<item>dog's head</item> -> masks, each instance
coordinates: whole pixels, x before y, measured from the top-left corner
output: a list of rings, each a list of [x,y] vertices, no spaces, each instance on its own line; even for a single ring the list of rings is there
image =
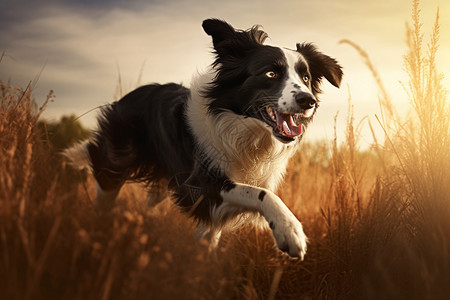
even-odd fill
[[[301,135],[317,109],[318,103],[319,87],[323,77],[335,86],[339,87],[343,74],[341,68],[335,59],[321,53],[311,44],[297,44],[295,50],[264,45],[267,34],[257,26],[246,31],[236,30],[226,22],[216,19],[206,19],[202,26],[206,33],[212,37],[216,58],[213,66],[217,73],[205,95],[212,99],[209,107],[210,113],[219,114],[224,111],[231,111],[238,114],[257,119],[264,123],[266,128],[273,131],[273,135],[282,142],[287,143],[294,141]]]

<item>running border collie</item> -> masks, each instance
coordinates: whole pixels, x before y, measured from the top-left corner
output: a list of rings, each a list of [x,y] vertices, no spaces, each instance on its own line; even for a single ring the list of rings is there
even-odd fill
[[[264,41],[269,36],[256,25],[248,30],[236,30],[226,22],[216,19],[206,19],[202,24],[204,31],[212,37],[215,59],[208,72],[196,76],[189,89],[177,84],[153,84],[140,87],[103,109],[98,119],[99,127],[91,139],[66,150],[65,154],[78,167],[90,167],[98,184],[97,205],[107,206],[113,203],[122,185],[128,180],[143,181],[149,185],[148,203],[155,205],[166,197],[168,190],[179,207],[194,217],[198,222],[198,237],[208,239],[212,246],[217,244],[223,229],[228,225],[251,220],[264,219],[272,231],[278,248],[291,256],[303,259],[307,246],[307,240],[301,224],[278,196],[272,192],[277,188],[284,175],[289,159],[297,150],[303,134],[319,106],[320,82],[324,78],[338,88],[343,74],[336,60],[318,51],[314,45],[307,43],[296,45],[296,50],[265,45]]]

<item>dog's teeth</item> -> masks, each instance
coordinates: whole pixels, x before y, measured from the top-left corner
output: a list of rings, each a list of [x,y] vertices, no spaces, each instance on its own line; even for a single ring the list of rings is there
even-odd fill
[[[286,121],[283,121],[283,124],[282,124],[284,131],[287,135],[292,135],[292,133]]]
[[[273,121],[276,122],[276,117],[274,112],[272,108],[268,106],[266,107],[266,111]]]

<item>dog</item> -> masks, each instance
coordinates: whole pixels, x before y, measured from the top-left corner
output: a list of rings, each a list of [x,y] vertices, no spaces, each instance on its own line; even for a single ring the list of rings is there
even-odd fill
[[[89,166],[97,182],[97,206],[111,206],[124,182],[131,180],[146,182],[149,187],[148,203],[154,206],[169,194],[176,204],[198,221],[197,236],[209,241],[212,248],[218,243],[222,230],[229,226],[261,219],[272,231],[277,247],[291,257],[303,260],[307,247],[307,238],[299,221],[274,192],[284,176],[289,160],[297,151],[301,140],[319,105],[320,84],[323,78],[339,88],[343,74],[342,68],[336,60],[322,53],[311,43],[297,43],[295,50],[263,44],[268,36],[258,25],[246,30],[237,30],[223,20],[207,18],[202,24],[204,31],[212,37],[215,59],[207,72],[195,76],[189,89],[176,83],[146,85],[138,88],[117,101],[103,108],[98,119],[98,127],[92,138],[66,150],[65,155],[80,168]]]

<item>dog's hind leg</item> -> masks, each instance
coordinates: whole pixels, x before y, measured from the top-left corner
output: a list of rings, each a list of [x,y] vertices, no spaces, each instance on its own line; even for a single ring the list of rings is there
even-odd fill
[[[95,203],[100,210],[105,209],[110,209],[114,204],[118,194],[127,177],[125,172],[126,168],[119,164],[121,157],[117,158],[110,154],[112,151],[106,146],[97,141],[94,143],[90,142],[87,146],[91,162],[93,174],[97,182],[97,195]]]
[[[65,150],[62,154],[68,161],[70,165],[76,169],[86,169],[91,172],[92,172],[97,182],[97,194],[95,202],[96,206],[102,209],[112,207],[122,185],[123,181],[122,176],[116,172],[113,172],[109,170],[111,164],[106,158],[106,154],[100,151],[105,149],[99,147],[96,142],[86,140]]]

